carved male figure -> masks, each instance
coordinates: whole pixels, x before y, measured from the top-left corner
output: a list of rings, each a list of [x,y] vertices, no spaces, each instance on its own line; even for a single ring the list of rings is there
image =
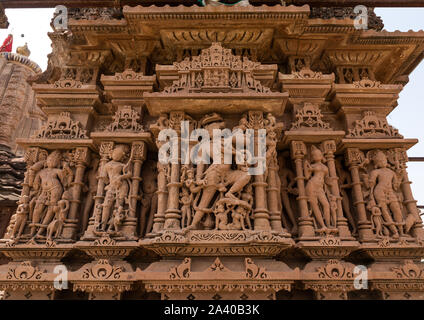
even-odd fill
[[[117,145],[112,152],[111,159],[110,161],[106,163],[102,169],[101,178],[105,179],[106,187],[105,186],[106,193],[103,205],[102,216],[100,227],[100,231],[105,231],[110,218],[111,210],[114,205],[119,208],[124,206],[128,196],[130,185],[128,180],[132,177],[132,173],[129,167],[130,161],[126,164],[123,162],[126,155],[129,150],[126,145]]]
[[[403,227],[404,223],[402,212],[396,192],[399,187],[400,183],[397,178],[396,173],[388,167],[387,158],[383,152],[379,150],[374,156],[373,161],[375,168],[370,174],[370,180],[371,194],[375,200],[376,203],[381,210],[384,220],[389,221],[391,220],[391,214],[393,215],[394,221],[398,228],[400,235],[404,233]],[[393,235],[398,238],[397,232]]]
[[[40,228],[37,234],[40,235],[45,228],[47,228],[47,224],[51,221],[55,213],[53,209],[61,198],[64,190],[63,184],[62,183],[66,174],[63,170],[59,168],[61,158],[61,154],[57,151],[53,151],[47,158],[46,163],[47,167],[41,170],[36,176],[34,183],[34,189],[39,191],[38,199],[36,200],[31,227],[31,236],[32,238],[35,234],[38,225]],[[44,217],[42,224],[39,224],[41,220],[45,208],[47,208],[47,212]]]

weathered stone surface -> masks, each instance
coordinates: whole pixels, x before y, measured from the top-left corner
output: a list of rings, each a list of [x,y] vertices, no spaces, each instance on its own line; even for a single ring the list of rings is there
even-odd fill
[[[5,180],[20,192],[19,201],[0,245],[0,253],[9,260],[0,262],[0,290],[5,290],[3,299],[57,299],[63,296],[52,285],[54,263],[61,261],[69,268],[70,298],[103,299],[123,299],[133,294],[139,298],[188,299],[288,299],[298,297],[318,299],[423,299],[424,269],[420,261],[424,251],[423,226],[407,173],[407,149],[417,143],[417,139],[407,139],[387,121],[411,70],[423,56],[424,32],[381,32],[382,23],[371,11],[369,30],[355,30],[351,8],[311,8],[307,6],[153,6],[70,10],[69,32],[55,31],[49,34],[54,44],[47,71],[30,79],[39,105],[48,117],[33,135],[15,140],[25,151],[26,174],[22,175],[23,165],[13,163],[13,154],[3,151]],[[180,152],[169,164],[159,160],[169,140],[186,146],[187,153]],[[360,265],[367,268],[369,291],[359,291],[354,281]],[[253,136],[259,141],[262,134],[264,148],[237,150],[237,142]],[[198,136],[214,136],[217,129],[238,130],[234,137],[214,143]],[[201,152],[214,161],[188,161],[188,152]],[[16,123],[8,122],[1,137],[6,141]],[[229,163],[220,151],[222,146],[230,146]],[[13,108],[3,108],[8,117],[14,117]]]

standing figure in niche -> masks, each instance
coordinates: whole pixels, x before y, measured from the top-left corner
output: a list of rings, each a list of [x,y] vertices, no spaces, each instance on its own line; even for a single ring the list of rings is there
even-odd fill
[[[283,211],[285,210],[289,218],[293,228],[289,231],[293,235],[297,235],[298,231],[298,227],[295,215],[292,209],[289,194],[297,195],[298,193],[297,189],[294,187],[296,183],[296,178],[294,173],[290,169],[286,167],[285,159],[281,154],[278,158],[279,168],[279,177],[281,185],[280,189],[281,191],[281,199],[282,201],[281,205]],[[282,211],[282,215],[285,213]]]
[[[28,219],[29,211],[29,197],[25,195],[20,198],[18,207],[16,211],[15,223],[13,228],[12,235],[11,239],[19,239],[23,232],[25,227],[25,225]]]
[[[329,176],[329,169],[323,162],[324,159],[322,151],[312,145],[311,154],[312,165],[306,160],[304,164],[304,171],[306,180],[308,180],[305,188],[306,194],[313,214],[319,227],[317,231],[319,233],[327,232],[331,225],[331,221],[330,204],[326,194],[326,180]],[[320,208],[321,204],[322,211]]]
[[[191,210],[193,199],[193,194],[189,194],[189,192],[187,188],[183,188],[181,193],[179,202],[183,205],[182,206],[181,210],[182,216],[181,224],[183,228],[191,224],[192,214]]]
[[[387,157],[382,151],[378,150],[373,158],[375,169],[371,171],[369,181],[371,189],[371,198],[381,210],[382,215],[386,223],[392,220],[391,215],[393,215],[395,226],[389,226],[393,233],[393,237],[396,238],[404,234],[404,221],[402,211],[396,193],[400,185],[400,181],[398,181],[396,174],[392,169],[388,168]],[[399,232],[395,231],[397,226]]]
[[[81,232],[83,232],[87,229],[89,217],[90,213],[93,208],[94,201],[97,191],[98,180],[99,158],[96,157],[92,159],[90,166],[92,167],[87,176],[87,182],[88,186],[84,185],[84,192],[86,192],[86,196],[84,204],[82,217],[81,228]]]
[[[352,227],[352,233],[354,236],[357,232],[356,224],[351,211],[349,197],[345,189],[350,189],[352,186],[352,181],[349,173],[344,170],[340,158],[335,163],[336,167],[337,175],[339,179],[339,188],[342,199],[342,204],[343,210],[349,222]]]
[[[131,158],[126,164],[123,162],[127,153],[129,152],[127,145],[116,145],[111,156],[111,160],[105,164],[100,177],[105,180],[106,188],[105,186],[106,193],[103,205],[102,216],[100,226],[100,231],[106,232],[112,208],[116,206],[119,210],[119,207],[124,207],[125,203],[130,203],[128,199],[130,184],[129,179],[133,176],[130,168]]]
[[[143,237],[151,231],[153,226],[153,219],[157,209],[157,205],[158,197],[156,192],[158,189],[158,182],[157,180],[159,177],[157,173],[157,166],[155,162],[151,160],[147,160],[144,165],[142,172],[142,191],[143,193],[141,202],[140,225],[140,236]]]
[[[37,235],[41,235],[54,216],[55,213],[54,208],[62,196],[64,189],[63,184],[66,173],[65,172],[66,168],[62,169],[59,168],[60,165],[61,155],[58,151],[53,151],[47,158],[46,163],[47,167],[43,169],[36,175],[33,188],[40,192],[36,202],[33,214],[31,228],[31,232],[30,236],[34,237],[38,226],[40,228]],[[47,207],[47,211],[41,225],[40,224],[44,211]]]

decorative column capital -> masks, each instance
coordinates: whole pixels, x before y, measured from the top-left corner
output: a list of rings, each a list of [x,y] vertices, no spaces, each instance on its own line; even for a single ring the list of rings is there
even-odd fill
[[[359,165],[365,161],[365,157],[363,153],[360,149],[356,148],[347,148],[346,152],[345,153],[345,160],[347,165],[350,166],[355,166]]]
[[[144,161],[146,158],[147,150],[145,142],[142,141],[132,142],[132,158],[135,160],[139,160]]]
[[[77,164],[88,165],[88,164],[90,160],[90,156],[89,149],[86,147],[79,147],[74,150],[74,160]]]
[[[101,157],[102,160],[107,160],[110,156],[113,150],[114,146],[114,142],[109,141],[107,142],[102,142],[100,146],[99,153]]]
[[[302,159],[307,153],[307,151],[305,143],[301,141],[292,141],[291,144],[291,150],[292,156],[296,159]]]
[[[324,153],[327,157],[329,156],[333,156],[337,149],[336,142],[333,140],[329,140],[322,142],[321,146]]]

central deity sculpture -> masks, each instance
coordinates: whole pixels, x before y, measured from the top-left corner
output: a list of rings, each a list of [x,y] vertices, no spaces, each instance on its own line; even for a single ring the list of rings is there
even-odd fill
[[[205,170],[205,163],[199,163],[197,169],[197,185],[201,186],[201,194],[199,198],[198,203],[194,203],[195,213],[192,222],[187,228],[189,230],[198,228],[201,221],[206,213],[210,214],[214,209],[210,209],[219,201],[220,205],[225,204],[227,207],[246,206],[245,201],[239,199],[240,194],[244,187],[249,184],[251,177],[248,172],[248,168],[246,164],[241,164],[237,165],[237,169],[232,169],[232,164],[224,164],[224,152],[220,152],[222,147],[209,141],[211,153],[208,155],[213,163]],[[209,134],[212,138],[214,129],[221,129],[225,128],[225,123],[221,116],[215,113],[203,117],[200,121],[200,124]],[[237,229],[244,229],[244,224],[237,223]],[[232,144],[232,156],[236,155],[235,149]],[[231,226],[236,226],[236,224],[230,224],[226,227],[233,229]],[[217,154],[220,158],[220,162],[215,158]],[[210,205],[213,199],[216,201]],[[214,150],[218,148],[219,146],[220,150]],[[220,226],[223,228],[221,222]]]

